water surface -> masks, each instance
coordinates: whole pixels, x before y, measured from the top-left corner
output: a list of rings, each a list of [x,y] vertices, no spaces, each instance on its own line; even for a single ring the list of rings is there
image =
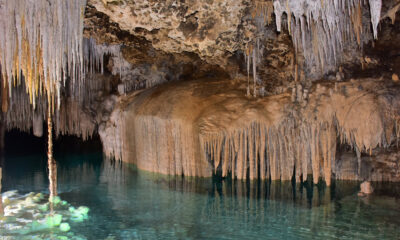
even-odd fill
[[[90,208],[88,221],[71,225],[71,231],[88,239],[400,239],[400,201],[393,189],[399,185],[378,187],[378,193],[370,197],[361,199],[357,197],[358,182],[335,182],[334,187],[328,188],[323,185],[297,184],[290,182],[269,182],[265,181],[247,182],[217,179],[169,177],[138,171],[132,166],[103,159],[100,148],[76,148],[76,144],[66,141],[67,145],[59,143],[54,152],[58,163],[58,189],[60,197],[73,205],[79,206],[84,205]],[[17,190],[21,193],[36,192],[48,193],[48,186],[45,151],[38,147],[34,151],[28,150],[12,151],[5,156],[3,170],[2,191]]]

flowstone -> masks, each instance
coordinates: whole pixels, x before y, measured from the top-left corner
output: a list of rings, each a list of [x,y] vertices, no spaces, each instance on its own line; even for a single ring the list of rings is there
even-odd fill
[[[294,178],[298,181],[305,180],[311,173],[316,184],[321,177],[329,186],[334,178],[341,175],[336,166],[339,162],[336,156],[337,146],[346,144],[359,153],[359,162],[363,159],[361,154],[372,154],[372,150],[392,146],[400,136],[399,124],[400,114],[400,88],[389,79],[380,81],[373,79],[360,79],[347,82],[316,84],[301,102],[292,102],[292,90],[280,95],[261,98],[246,97],[246,90],[228,80],[203,80],[163,85],[121,98],[106,126],[100,132],[106,156],[127,162],[137,164],[139,169],[166,174],[209,177],[215,174],[240,179],[253,179],[290,180]]]

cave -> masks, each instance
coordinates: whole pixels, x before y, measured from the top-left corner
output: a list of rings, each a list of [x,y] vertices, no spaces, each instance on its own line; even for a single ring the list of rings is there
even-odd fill
[[[2,239],[325,239],[400,239],[400,0],[95,0],[0,0],[0,235]]]

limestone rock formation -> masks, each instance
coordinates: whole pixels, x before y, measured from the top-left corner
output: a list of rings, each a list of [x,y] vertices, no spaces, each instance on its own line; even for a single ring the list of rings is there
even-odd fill
[[[298,102],[292,102],[291,94],[287,93],[258,99],[246,97],[244,88],[229,81],[207,80],[170,84],[131,94],[122,99],[113,113],[107,127],[100,133],[106,154],[126,162],[135,163],[140,169],[167,174],[193,176],[210,176],[215,173],[240,179],[255,179],[290,180],[293,176],[298,182],[312,172],[315,183],[322,176],[329,186],[334,172],[339,179],[343,171],[336,172],[339,162],[336,157],[337,145],[346,144],[359,153],[372,154],[373,149],[390,146],[399,137],[398,124],[400,97],[400,88],[392,84],[390,80],[360,79],[337,84],[323,83],[316,85],[307,97]],[[360,156],[354,163],[362,164]]]
[[[247,1],[200,1],[193,0],[181,1],[170,0],[164,1],[133,0],[123,1],[106,1],[90,0],[89,4],[93,6],[99,11],[104,13],[109,16],[112,21],[118,23],[121,29],[142,37],[151,42],[155,49],[162,50],[166,52],[196,52],[201,58],[213,63],[223,63],[228,53],[232,53],[241,48],[240,41],[246,36],[239,29],[246,9]]]

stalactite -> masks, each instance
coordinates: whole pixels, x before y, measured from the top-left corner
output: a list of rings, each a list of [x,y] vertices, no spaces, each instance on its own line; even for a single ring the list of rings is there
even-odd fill
[[[48,110],[47,120],[48,134],[48,150],[47,154],[48,158],[48,168],[49,188],[49,202],[52,203],[54,199],[55,196],[57,196],[57,165],[55,160],[53,156],[53,140],[52,133],[53,129],[52,120],[52,109],[49,105]],[[52,205],[51,203],[51,207],[53,207]]]
[[[103,65],[100,64],[100,59],[104,58],[104,54],[110,54],[110,56],[121,57],[119,46],[105,46],[90,45],[88,40],[84,40],[84,45],[85,53],[84,57],[86,78],[81,80],[80,84],[73,84],[72,80],[68,80],[65,87],[62,87],[63,92],[68,93],[63,96],[60,107],[53,117],[55,133],[57,137],[61,134],[65,135],[69,134],[79,136],[86,140],[91,137],[95,130],[95,125],[86,111],[86,107],[91,105],[94,101],[99,91],[104,91],[106,88],[105,80],[97,74],[101,69]],[[43,121],[47,114],[47,97],[41,94],[35,98],[35,109],[31,104],[29,95],[26,91],[26,83],[21,81],[21,84],[13,88],[10,96],[7,88],[1,88],[4,90],[2,96],[6,96],[2,100],[2,104],[7,106],[5,117],[7,125],[7,129],[18,129],[22,131],[29,131],[33,129],[33,134],[40,137],[43,130]],[[96,57],[91,56],[95,53],[86,54],[89,48],[93,48],[96,53]],[[7,84],[7,81],[1,81],[2,83]],[[96,44],[92,40],[91,44]]]
[[[222,176],[225,177],[230,173],[235,177],[239,179],[252,179],[291,180],[293,176],[296,181],[300,181],[301,175],[304,180],[307,179],[309,163],[311,165],[314,182],[318,184],[320,172],[329,186],[331,183],[332,164],[335,160],[336,144],[336,130],[333,124],[325,123],[324,125],[312,124],[305,124],[296,127],[293,119],[282,122],[280,126],[272,127],[268,123],[258,122],[250,123],[248,128],[241,130],[228,133],[208,134],[201,137],[204,146],[208,146],[205,150],[206,154],[210,156],[210,159],[219,159],[214,166],[214,169],[222,168]],[[239,146],[231,149],[227,151],[226,143]],[[248,170],[250,175],[245,175]],[[225,141],[225,145],[220,143]]]
[[[0,161],[4,153],[5,141],[5,135],[6,125],[5,121],[4,114],[0,112]]]
[[[32,122],[33,135],[35,135],[37,137],[42,137],[43,133],[43,116],[39,113],[35,112],[33,115],[33,124]]]
[[[252,45],[251,45],[247,47],[247,50],[245,58],[247,59],[246,63],[247,67],[247,96],[250,96],[250,71],[251,61]]]
[[[60,134],[63,135],[73,135],[81,137],[83,140],[87,140],[94,134],[96,126],[92,121],[91,116],[88,115],[88,113],[84,112],[84,105],[77,101],[69,100],[64,100],[60,109],[55,116],[55,131],[57,138]]]
[[[381,16],[382,0],[369,0],[371,16],[371,21],[373,30],[373,34],[375,39],[377,38],[377,28],[380,21]]]
[[[254,90],[253,95],[255,97],[257,97],[256,90],[257,74],[257,64],[256,53],[256,49],[253,49],[253,54],[252,52],[253,58],[253,83],[254,81],[253,88],[253,92]]]
[[[4,216],[4,210],[3,205],[2,194],[0,194],[0,216]],[[0,193],[2,193],[2,179],[3,169],[3,165],[1,162],[0,169]],[[0,156],[1,158],[3,157],[1,156]]]
[[[102,75],[104,72],[104,56],[107,55],[114,57],[120,58],[122,57],[121,50],[121,45],[97,44],[96,40],[92,38],[83,38],[83,49],[85,60],[84,59],[85,65],[85,72],[92,74],[99,70]],[[119,73],[121,74],[121,69],[122,67],[120,63],[118,66],[115,66]],[[112,73],[115,74],[117,73]]]
[[[49,197],[50,209],[50,213],[53,214],[55,197],[57,196],[57,163],[53,155],[53,122],[52,117],[53,113],[52,109],[51,104],[48,105],[47,120],[47,132],[48,130],[47,139],[47,166],[49,173]]]
[[[74,97],[70,97],[63,99],[60,109],[55,112],[53,120],[55,133],[57,137],[61,134],[66,135],[74,135],[79,136],[86,140],[92,136],[95,131],[95,125],[92,121],[90,116],[84,111],[86,106],[92,102],[94,97],[90,93],[91,91],[96,92],[104,87],[99,79],[94,78],[85,80],[87,88],[83,93],[78,93]],[[24,86],[24,82],[21,85],[12,89],[13,94],[9,100],[10,104],[10,109],[5,115],[7,129],[10,130],[15,128],[28,133],[32,128],[35,136],[42,136],[43,130],[43,121],[47,114],[47,100],[41,97],[37,98],[37,104],[35,109],[33,109],[29,101],[29,96],[25,93]]]
[[[289,33],[292,37],[297,52],[302,51],[308,65],[314,64],[318,66],[323,70],[325,66],[335,66],[340,62],[342,53],[345,46],[355,40],[357,41],[358,45],[362,46],[361,34],[363,34],[362,15],[362,6],[366,3],[361,0],[339,1],[330,0],[326,1],[292,0],[274,0],[273,6],[276,19],[276,23],[277,31],[280,32],[282,27],[282,16],[286,12]],[[371,15],[371,20],[373,31],[373,37],[377,39],[377,27],[380,20],[382,0],[369,0]]]
[[[92,94],[105,86],[100,86],[102,82],[93,78],[94,70],[103,72],[104,65],[103,60],[104,54],[111,54],[120,55],[120,46],[99,46],[88,40],[83,41],[83,19],[86,0],[76,0],[68,1],[54,0],[48,1],[44,0],[32,1],[22,0],[10,1],[0,0],[0,52],[2,109],[6,114],[7,129],[17,128],[23,131],[28,131],[32,128],[35,135],[40,136],[43,129],[43,118],[49,114],[46,109],[58,106],[53,119],[56,123],[56,133],[81,135],[86,140],[94,131],[94,124],[89,124],[83,121],[83,105],[90,103],[93,98]],[[60,107],[62,101],[60,95],[61,89],[67,89],[71,96],[65,96],[67,106]]]
[[[19,0],[12,1],[4,0],[0,0],[0,61],[2,77],[2,81],[6,81],[10,90],[12,86],[19,85],[23,80],[25,83],[26,91],[29,95],[31,103],[35,106],[36,98],[40,95],[46,95],[49,102],[54,99],[55,103],[59,104],[60,96],[60,87],[65,84],[67,76],[71,78],[73,83],[79,84],[80,81],[84,76],[82,48],[83,30],[83,16],[86,0],[74,0],[70,1],[52,0],[39,0],[35,1]]]
[[[5,81],[0,81],[1,95],[1,103],[2,113],[6,113],[8,111],[9,107],[9,95],[8,91],[7,82]]]
[[[3,202],[2,197],[2,179],[4,164],[4,139],[5,129],[3,116],[0,112],[0,216],[3,216],[4,214]]]
[[[262,1],[256,0],[255,3],[255,8],[253,12],[252,13],[253,18],[257,17],[262,17],[264,21],[264,23],[270,24],[272,20],[273,10],[273,2],[271,1]]]
[[[312,173],[314,183],[324,180],[329,187],[337,165],[336,152],[338,144],[347,144],[358,151],[357,155],[368,152],[377,147],[390,147],[400,135],[398,106],[400,102],[400,96],[395,94],[398,90],[384,89],[373,79],[363,79],[359,81],[337,83],[336,89],[342,89],[333,92],[333,86],[326,84],[320,84],[308,95],[301,86],[296,87],[295,96],[296,102],[292,103],[290,93],[253,100],[232,89],[230,85],[223,85],[223,94],[193,96],[193,86],[197,87],[196,91],[205,92],[216,87],[211,83],[194,82],[184,86],[175,87],[167,86],[165,91],[158,88],[127,96],[129,104],[123,103],[113,112],[109,122],[99,130],[106,155],[126,162],[135,163],[141,169],[165,174],[208,177],[212,174],[221,174],[223,178],[230,176],[234,179],[261,179],[306,181]],[[307,101],[301,110],[292,107]]]

